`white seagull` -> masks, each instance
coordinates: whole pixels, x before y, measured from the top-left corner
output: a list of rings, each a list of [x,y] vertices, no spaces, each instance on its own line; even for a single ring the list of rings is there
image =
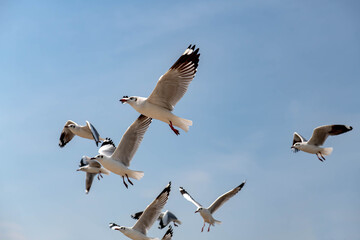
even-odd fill
[[[116,147],[110,139],[105,140],[98,152],[101,153],[90,160],[96,160],[100,162],[105,168],[114,173],[118,175],[122,176],[124,185],[128,188],[128,186],[124,178],[125,176],[129,182],[132,186],[133,184],[129,178],[133,178],[139,181],[145,174],[141,171],[134,171],[129,169],[130,163],[138,148],[143,138],[145,133],[150,125],[152,119],[147,117],[141,114],[130,126],[123,135],[121,140],[117,147]]]
[[[130,97],[126,96],[119,100],[123,103],[128,103],[138,112],[148,117],[162,121],[168,124],[177,136],[180,134],[178,130],[173,127],[176,126],[187,132],[192,124],[192,120],[183,119],[171,113],[177,103],[183,96],[187,90],[189,85],[193,79],[197,70],[199,59],[199,47],[195,51],[195,46],[190,45],[182,55],[166,73],[160,77],[155,88],[148,98],[134,96]]]
[[[97,178],[100,180],[99,175],[102,179],[102,175],[100,174],[104,174],[109,175],[110,173],[109,171],[102,167],[100,163],[95,160],[91,160],[91,158],[86,156],[83,156],[80,162],[79,169],[78,167],[77,171],[81,171],[86,172],[85,190],[86,194],[88,194],[92,185],[93,180],[96,175],[99,174]]]
[[[165,205],[168,199],[171,188],[171,181],[153,202],[148,205],[139,219],[133,227],[128,227],[120,226],[114,223],[110,223],[109,226],[111,229],[120,231],[121,232],[128,237],[134,240],[158,240],[158,238],[152,238],[146,236],[147,232],[155,222],[161,212],[162,209]]]
[[[324,161],[325,159],[324,155],[330,155],[334,149],[332,147],[326,148],[321,147],[324,143],[328,136],[338,135],[349,131],[353,129],[351,126],[341,125],[326,125],[315,128],[311,137],[309,141],[308,141],[295,131],[294,133],[293,144],[291,148],[296,152],[300,151],[299,150],[316,155],[320,161]]]
[[[165,228],[169,223],[173,222],[174,226],[178,226],[177,224],[181,225],[181,221],[171,212],[167,210],[165,212],[161,212],[157,220],[159,220],[159,227],[157,228],[161,229]],[[139,219],[143,212],[141,211],[142,212],[138,212],[130,216],[134,219]]]
[[[227,192],[219,197],[207,208],[202,207],[202,205],[197,202],[192,198],[188,192],[186,192],[184,188],[180,187],[180,192],[186,200],[187,200],[193,203],[197,208],[196,212],[195,213],[199,212],[204,221],[204,224],[201,230],[202,233],[205,226],[205,223],[209,223],[208,232],[210,231],[210,225],[215,226],[215,222],[216,223],[220,224],[222,222],[213,218],[212,214],[218,209],[227,201],[232,197],[238,193],[243,187],[247,181],[243,181],[240,185],[233,189]]]
[[[59,141],[59,145],[61,148],[65,146],[68,142],[70,142],[75,135],[79,136],[83,138],[92,139],[94,139],[97,146],[99,145],[97,144],[105,139],[101,138],[99,134],[95,128],[90,122],[86,121],[86,125],[84,126],[79,125],[76,123],[70,120],[68,120],[64,126],[64,127],[61,133]]]

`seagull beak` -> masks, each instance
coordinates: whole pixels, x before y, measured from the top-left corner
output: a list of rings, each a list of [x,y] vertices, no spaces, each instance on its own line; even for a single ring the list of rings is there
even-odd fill
[[[197,210],[193,213],[197,213],[199,211]]]
[[[122,104],[126,103],[127,101],[127,99],[123,98],[122,99],[118,100],[122,102]]]
[[[291,149],[295,149],[295,147],[293,146],[291,146]]]
[[[95,160],[97,159],[93,157],[91,158],[89,159],[91,160]]]

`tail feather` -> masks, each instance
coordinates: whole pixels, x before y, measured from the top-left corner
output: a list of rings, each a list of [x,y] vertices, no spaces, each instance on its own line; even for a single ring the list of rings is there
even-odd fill
[[[173,124],[177,126],[186,132],[188,132],[189,128],[189,126],[192,126],[193,124],[194,123],[190,120],[181,118],[178,118],[176,124]]]
[[[330,155],[332,153],[333,149],[334,148],[330,147],[329,148],[325,148],[320,152],[324,155]]]
[[[133,178],[137,180],[139,180],[144,176],[144,172],[142,171],[131,171],[130,173],[130,171],[126,174],[128,174],[128,177]]]
[[[223,223],[221,221],[217,220],[215,220],[215,223],[219,224]]]
[[[179,220],[175,220],[174,222],[180,225],[183,223]]]

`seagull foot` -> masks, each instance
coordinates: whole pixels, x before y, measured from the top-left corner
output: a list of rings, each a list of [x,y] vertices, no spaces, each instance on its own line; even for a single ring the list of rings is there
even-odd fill
[[[205,222],[201,230],[202,233],[205,226]]]
[[[128,185],[125,181],[124,176],[122,176],[123,180],[123,183],[128,190]]]
[[[210,227],[211,225],[209,223],[208,232],[210,231]]]
[[[128,182],[132,185],[134,185],[130,179],[129,178],[127,174],[125,175],[127,178]]]
[[[169,125],[172,130],[176,135],[180,135],[180,134],[179,130],[175,129],[173,126],[172,122],[171,123],[171,120]]]

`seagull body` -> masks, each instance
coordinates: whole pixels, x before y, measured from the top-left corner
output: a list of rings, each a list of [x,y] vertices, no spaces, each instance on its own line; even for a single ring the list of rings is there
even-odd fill
[[[117,148],[110,139],[106,139],[100,148],[99,151],[100,154],[90,159],[99,161],[105,168],[114,173],[118,175],[122,176],[124,185],[128,188],[128,186],[124,178],[125,176],[129,182],[132,186],[133,184],[129,178],[140,180],[145,174],[141,171],[135,171],[128,168],[130,166],[130,162],[135,154],[152,120],[144,115],[140,115],[126,131],[123,136]]]
[[[244,182],[240,184],[240,185],[229,191],[219,197],[207,208],[202,207],[202,205],[195,201],[190,195],[184,188],[180,187],[180,192],[186,200],[187,200],[193,203],[197,208],[196,212],[195,213],[199,212],[204,221],[204,224],[201,230],[202,233],[205,226],[205,223],[209,223],[208,232],[210,231],[210,226],[215,226],[215,223],[221,224],[221,221],[215,219],[212,215],[216,210],[220,208],[223,204],[236,194],[242,189],[246,182],[244,180]]]
[[[99,145],[97,144],[105,139],[101,138],[99,134],[95,128],[90,122],[86,121],[86,125],[84,126],[79,125],[76,123],[70,120],[68,120],[64,126],[60,136],[59,145],[60,147],[64,147],[67,143],[71,141],[74,136],[76,135],[80,137],[90,139],[94,139],[97,146]]]
[[[154,201],[148,205],[139,219],[133,227],[128,227],[120,226],[114,223],[110,223],[109,226],[111,229],[120,231],[121,232],[128,237],[134,240],[160,240],[156,238],[147,237],[147,232],[155,222],[162,209],[165,205],[168,199],[169,194],[171,189],[171,181]]]
[[[157,228],[161,229],[165,228],[169,223],[173,222],[174,226],[178,226],[177,224],[181,225],[181,221],[171,212],[167,210],[165,212],[161,212],[157,220],[159,221],[159,227]],[[139,219],[143,212],[138,212],[132,215],[130,216],[134,219]]]
[[[110,173],[109,171],[102,167],[100,163],[94,160],[91,160],[90,157],[84,156],[83,156],[80,162],[79,169],[76,170],[86,172],[85,190],[86,194],[88,194],[92,185],[93,180],[96,175],[99,174],[98,179],[99,180],[100,180],[99,176],[103,177],[102,176],[101,174],[104,174],[109,175]]]
[[[183,96],[194,77],[197,70],[199,59],[199,49],[195,50],[195,46],[190,45],[183,54],[165,74],[161,76],[154,90],[148,98],[133,96],[131,97],[125,96],[119,101],[130,104],[136,111],[148,117],[162,121],[168,124],[175,134],[179,136],[179,131],[173,127],[176,126],[187,132],[192,124],[192,120],[183,119],[171,113],[177,103]]]
[[[313,134],[309,141],[296,132],[294,132],[293,144],[291,148],[296,152],[300,150],[308,153],[315,154],[321,162],[325,160],[324,155],[330,155],[334,149],[332,147],[326,148],[321,147],[324,143],[328,136],[338,135],[352,130],[352,126],[340,125],[324,125],[314,129]]]

